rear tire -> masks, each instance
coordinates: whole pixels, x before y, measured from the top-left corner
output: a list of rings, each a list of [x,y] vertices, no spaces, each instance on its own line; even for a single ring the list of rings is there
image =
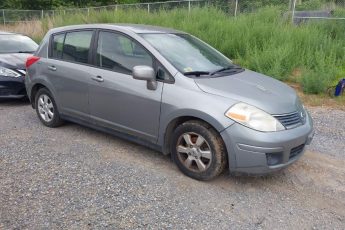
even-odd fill
[[[221,174],[224,170],[227,164],[227,153],[223,141],[218,132],[211,127],[211,126],[204,122],[196,120],[191,120],[179,125],[174,131],[172,137],[171,148],[172,158],[178,167],[185,175],[198,180],[210,180]]]
[[[36,112],[40,120],[45,126],[53,128],[56,127],[61,126],[63,123],[62,119],[61,119],[54,99],[48,89],[44,88],[40,88],[42,89],[39,89],[35,96],[35,104]]]

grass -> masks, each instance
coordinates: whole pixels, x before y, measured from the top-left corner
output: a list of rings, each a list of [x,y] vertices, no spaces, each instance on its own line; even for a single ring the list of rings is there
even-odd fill
[[[0,30],[3,31],[7,31],[19,33],[27,35],[34,39],[36,42],[40,42],[46,32],[46,30],[44,30],[42,26],[42,22],[38,20],[34,21],[29,21],[25,22],[25,21],[18,23],[12,24],[0,25]],[[52,26],[51,24],[51,26],[50,29]]]
[[[333,84],[340,78],[345,77],[345,26],[343,21],[334,21],[330,20],[304,24],[297,26],[292,25],[288,18],[284,17],[282,13],[278,8],[269,7],[252,14],[243,14],[236,18],[230,17],[222,11],[215,8],[204,8],[194,9],[190,12],[181,9],[168,11],[160,11],[148,14],[145,10],[111,11],[91,12],[89,16],[83,14],[63,15],[37,22],[41,26],[32,34],[35,39],[40,40],[45,32],[53,27],[76,24],[93,23],[136,23],[157,25],[174,28],[188,32],[200,38],[213,46],[240,65],[273,77],[280,80],[300,84],[305,93],[314,94],[322,94],[328,86]]]
[[[333,109],[345,110],[344,103],[345,105],[345,95],[344,95],[340,97],[331,97],[327,94],[326,93],[320,94],[305,94],[302,90],[300,85],[296,83],[293,83],[289,82],[286,84],[288,84],[293,88],[294,88],[297,93],[305,106],[312,107],[318,106],[327,107]]]
[[[331,98],[327,95],[318,95],[310,94],[306,95],[306,94],[299,93],[299,95],[304,104],[310,107],[320,106],[338,109],[341,110],[345,110],[344,106],[345,102],[345,98],[344,96],[336,98]]]

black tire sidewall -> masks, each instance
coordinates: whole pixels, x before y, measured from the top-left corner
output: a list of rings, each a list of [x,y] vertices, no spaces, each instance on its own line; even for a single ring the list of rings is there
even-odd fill
[[[226,158],[224,150],[224,146],[222,144],[219,139],[219,135],[217,135],[216,131],[206,127],[199,123],[184,123],[176,128],[172,136],[172,141],[170,147],[171,154],[173,159],[175,163],[182,172],[186,175],[192,178],[199,180],[210,180],[222,173],[223,170],[226,163]],[[211,164],[208,169],[203,172],[195,172],[188,169],[183,164],[178,157],[176,147],[178,141],[180,136],[187,132],[192,132],[201,135],[208,143],[211,149],[212,155],[212,159]]]
[[[42,123],[46,126],[49,127],[56,127],[60,125],[61,124],[61,120],[59,114],[55,101],[52,95],[49,90],[45,88],[42,88],[36,93],[35,98],[35,107],[37,115]],[[44,121],[39,113],[38,106],[38,100],[41,95],[43,95],[43,94],[48,96],[52,102],[54,109],[54,114],[53,119],[49,122]]]

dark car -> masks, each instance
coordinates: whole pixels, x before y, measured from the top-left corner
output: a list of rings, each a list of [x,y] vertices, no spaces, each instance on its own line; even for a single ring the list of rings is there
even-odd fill
[[[0,32],[0,98],[22,98],[26,96],[26,92],[24,82],[24,78],[26,73],[26,69],[25,64],[27,58],[32,55],[33,52],[35,52],[38,46],[32,39],[24,35],[12,33],[4,32]]]

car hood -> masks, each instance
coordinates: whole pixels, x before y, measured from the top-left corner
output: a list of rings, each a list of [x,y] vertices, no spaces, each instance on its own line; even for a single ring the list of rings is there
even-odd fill
[[[14,53],[10,54],[0,54],[0,65],[6,67],[14,69],[25,69],[25,67],[26,59],[30,56],[32,56],[32,54],[24,53]]]
[[[267,76],[246,69],[244,72],[228,76],[211,78],[205,78],[195,79],[196,83],[202,91],[208,93],[226,97],[234,100],[237,102],[244,102],[261,109],[273,115],[295,112],[299,107],[298,103],[299,103],[298,97],[295,91],[287,85],[279,81]]]

